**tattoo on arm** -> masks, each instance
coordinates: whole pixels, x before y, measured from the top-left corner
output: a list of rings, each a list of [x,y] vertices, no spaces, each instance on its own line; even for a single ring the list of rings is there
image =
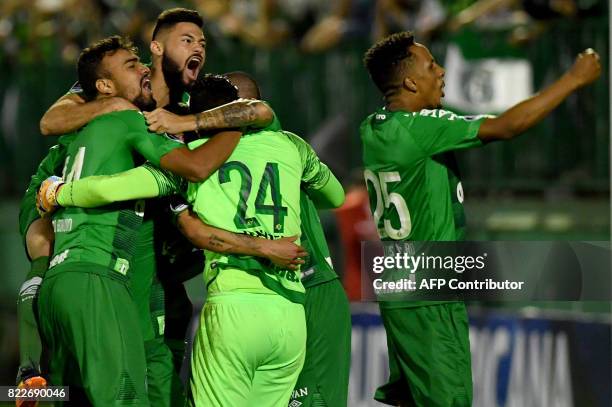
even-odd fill
[[[227,247],[227,242],[225,241],[220,237],[214,234],[212,234],[209,239],[209,244],[211,248],[214,252],[214,249],[226,249]]]
[[[208,238],[208,249],[220,253],[233,253],[249,255],[259,255],[259,252],[257,243],[257,239],[249,236],[230,232],[226,232],[232,234],[224,238],[224,237],[214,233]]]
[[[218,108],[196,114],[196,119],[198,126],[198,130],[206,130],[228,128],[244,127],[252,124],[258,119],[256,106],[250,102],[234,102]]]

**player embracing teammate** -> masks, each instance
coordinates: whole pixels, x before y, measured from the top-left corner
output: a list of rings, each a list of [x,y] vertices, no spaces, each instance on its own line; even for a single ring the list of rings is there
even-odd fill
[[[206,112],[192,111],[190,115],[177,116],[158,108],[165,105],[175,112],[184,94],[196,80],[205,57],[201,18],[191,10],[173,9],[161,14],[153,34],[151,74],[121,38],[112,38],[93,45],[80,59],[94,55],[88,75],[79,75],[80,86],[58,101],[41,120],[41,130],[47,135],[76,131],[54,150],[52,165],[41,166],[29,188],[23,203],[22,230],[27,243],[31,229],[47,249],[55,237],[55,249],[38,303],[40,325],[51,354],[51,383],[73,385],[81,404],[110,405],[130,402],[136,405],[182,405],[184,399],[171,360],[168,337],[164,342],[164,314],[159,312],[159,292],[154,289],[160,266],[152,245],[157,213],[151,219],[149,202],[139,201],[92,210],[81,208],[64,208],[54,216],[54,233],[31,227],[47,221],[32,217],[32,193],[46,176],[62,173],[66,181],[86,180],[88,175],[104,175],[126,170],[147,159],[150,166],[161,166],[193,182],[210,177],[236,144],[241,132],[231,131],[215,135],[204,145],[190,150],[164,136],[147,133],[144,118],[137,110],[149,110],[157,102],[158,110],[145,114],[149,128],[161,132],[179,124],[181,132],[253,126],[251,132],[270,123],[274,113],[262,102],[240,100]],[[313,287],[310,305],[311,313],[330,304],[337,307],[336,318],[313,317],[317,331],[312,331],[321,354],[333,356],[342,370],[331,380],[324,380],[333,370],[316,367],[317,353],[310,351],[311,361],[300,382],[311,396],[299,402],[305,405],[345,405],[350,355],[350,319],[347,302],[328,260],[329,254],[312,199],[304,193],[288,194],[301,199],[283,208],[278,174],[268,162],[251,210],[273,217],[270,236],[282,235],[284,218],[288,216],[294,234],[299,234],[300,207],[307,208],[305,218],[312,253],[307,275]],[[302,294],[288,295],[303,313],[304,292],[296,269],[304,252],[287,238],[271,241],[231,234],[198,221],[195,236],[206,237],[200,248],[225,253],[265,257],[275,264],[269,273],[272,279]],[[286,383],[273,385],[283,391],[270,398],[265,382],[252,382],[248,387],[263,393],[265,405],[286,405],[300,370],[305,348],[301,340],[290,340],[281,326],[281,334],[271,336],[285,344],[301,345],[291,376],[279,371]],[[89,288],[78,311],[71,313],[66,306],[68,295],[83,278],[95,279],[100,287]],[[39,375],[37,347],[31,347],[17,381],[27,384]],[[303,140],[293,149],[300,154],[304,173],[318,161]],[[325,171],[313,191],[332,187],[343,196],[341,187]],[[292,173],[282,177],[286,190],[310,188]],[[50,200],[60,196],[62,182],[48,181],[42,195]],[[185,326],[178,324],[179,347],[171,349],[180,363]],[[170,290],[166,289],[165,300],[185,294],[181,281]],[[38,276],[28,280],[38,287],[48,260],[43,256]],[[143,199],[159,196],[164,186],[156,184],[156,192],[144,191]],[[77,200],[93,197],[72,188],[70,197]],[[95,346],[101,327],[109,333],[108,340]],[[199,216],[214,224],[234,209],[211,217]],[[34,322],[23,337],[33,339],[36,329]],[[27,316],[33,315],[30,296],[24,307]],[[130,156],[132,160],[113,167],[114,160]],[[130,185],[130,192],[143,191],[143,183]],[[195,218],[182,216],[184,231]],[[106,300],[107,317],[96,308]],[[191,309],[184,309],[177,319],[186,320]],[[213,405],[227,405],[224,398],[214,399]],[[266,281],[266,267],[256,279]],[[229,168],[227,184],[237,173]],[[213,385],[195,389],[210,393]],[[342,202],[337,193],[332,206]],[[198,370],[203,378],[209,367]],[[264,221],[246,226],[259,228]],[[293,318],[304,332],[306,326]],[[242,390],[241,398],[253,396]],[[108,286],[120,293],[111,295]],[[285,134],[281,139],[297,140]],[[254,365],[267,366],[261,360]]]

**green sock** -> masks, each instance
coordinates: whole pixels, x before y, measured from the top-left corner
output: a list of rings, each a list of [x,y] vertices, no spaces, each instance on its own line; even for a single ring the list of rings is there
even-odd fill
[[[40,371],[40,361],[42,346],[37,321],[37,311],[36,309],[38,290],[48,266],[49,256],[35,258],[31,263],[31,267],[20,289],[17,305],[17,311],[19,326],[20,368],[20,372],[27,370],[33,370]]]

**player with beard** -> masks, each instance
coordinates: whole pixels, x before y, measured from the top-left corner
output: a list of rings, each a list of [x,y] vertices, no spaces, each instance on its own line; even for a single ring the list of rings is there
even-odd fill
[[[153,236],[167,236],[167,223],[156,214],[154,208],[147,213],[139,235],[133,268],[144,271],[135,274],[142,277],[133,281],[133,292],[139,305],[139,312],[149,360],[148,378],[151,401],[157,405],[168,405],[172,393],[176,403],[180,403],[181,386],[176,372],[172,372],[172,359],[178,371],[183,360],[185,331],[189,320],[185,312],[172,313],[180,318],[166,320],[164,310],[169,307],[189,310],[191,306],[181,281],[188,278],[190,270],[186,269],[182,278],[165,279],[170,296],[165,295],[154,275],[172,265],[174,275],[178,264],[170,264],[167,259],[156,255],[160,246],[167,246],[164,242],[154,241]],[[156,21],[151,44],[151,84],[158,107],[186,101],[186,91],[197,77],[205,60],[205,40],[202,30],[202,19],[196,11],[180,8],[163,11]],[[71,92],[58,100],[41,119],[41,132],[45,135],[58,135],[68,131],[73,131],[88,123],[99,115],[114,111],[134,109],[133,105],[121,98],[110,98],[85,102],[78,86]],[[263,126],[272,118],[271,110],[264,104],[258,101],[240,101],[206,113],[206,121],[191,116],[193,122],[203,129],[244,127],[248,125]],[[156,131],[164,124],[163,110],[157,109],[149,119]],[[196,257],[191,263],[201,262],[201,252],[186,251]],[[36,234],[36,238],[43,243],[49,240],[48,235]],[[160,341],[164,339],[172,352],[172,357]],[[44,219],[35,222],[45,223]]]
[[[162,107],[184,101],[188,97],[185,93],[196,80],[205,61],[205,38],[202,30],[203,20],[197,11],[181,8],[174,8],[162,12],[157,20],[150,47],[152,57],[151,64],[151,85],[158,109],[147,114],[147,120],[154,131],[165,132],[166,112]],[[76,92],[70,92],[54,103],[42,117],[40,123],[41,133],[46,136],[61,135],[77,130],[101,114],[128,109],[135,109],[133,105],[121,98],[112,98],[87,102]],[[185,126],[204,131],[218,129],[243,127],[247,126],[264,127],[272,121],[273,113],[267,105],[261,101],[239,100],[210,111],[204,115],[192,114],[183,118]]]
[[[210,296],[227,296],[232,304],[238,294],[250,307],[257,308],[258,313],[247,317],[248,321],[238,324],[222,310],[214,319],[204,318],[201,324],[216,335],[203,335],[195,346],[192,386],[196,400],[217,405],[286,405],[299,371],[300,347],[296,348],[300,340],[299,318],[283,318],[284,334],[278,336],[276,323],[270,325],[265,316],[267,312],[260,302],[276,301],[270,290],[294,302],[309,301],[303,295],[299,278],[291,273],[272,272],[252,257],[237,257],[226,253],[219,255],[209,252],[207,278],[216,282],[208,287]],[[223,227],[244,233],[257,233],[249,229],[264,227],[264,221],[273,218],[276,223],[265,236],[283,233],[283,225],[295,226],[291,221],[301,204],[294,194],[300,188],[291,188],[294,173],[282,172],[284,168],[269,163],[256,199],[252,197],[245,201],[244,213],[250,205],[257,218],[247,218],[239,211],[236,216],[236,202],[223,209],[223,194],[208,194],[206,188],[215,188],[215,181],[224,185],[236,180],[227,175],[237,167],[251,180],[251,172],[242,161],[234,160],[225,164],[216,176],[211,177],[211,184],[190,183],[186,191],[182,180],[154,171],[152,177],[148,166],[111,177],[98,177],[64,184],[56,200],[63,205],[96,206],[119,200],[130,199],[164,192],[160,185],[174,185],[173,189],[187,194],[197,215],[186,211],[179,216],[179,224],[190,239],[201,248],[209,240],[200,218],[223,223]],[[337,377],[326,377],[324,384],[312,370],[318,370],[314,363],[303,383],[314,397],[302,400],[305,405],[339,405],[346,404],[346,390],[350,344],[350,318],[346,298],[341,287],[323,283],[338,281],[332,270],[323,269],[328,253],[323,237],[314,208],[302,215],[302,237],[308,238],[314,259],[309,266],[317,269],[316,283],[318,289],[311,300],[322,308],[308,307],[316,316],[323,307],[325,296],[333,304],[335,317],[319,317],[313,336],[317,347],[313,349],[312,362],[318,361],[316,353],[331,356]],[[280,125],[276,122],[262,130],[271,136],[275,133],[284,135],[273,142],[283,145],[283,141],[291,141],[285,153],[290,156],[297,151],[301,162],[305,173],[304,190],[312,194],[312,199],[323,205],[339,206],[345,196],[338,182],[306,143],[293,134],[279,132]],[[214,106],[233,100],[239,92],[222,77],[206,76],[193,97],[194,105]],[[227,335],[227,330],[238,329],[256,331],[263,326],[266,332],[249,338],[253,346],[245,347],[241,334]],[[216,264],[224,264],[224,258],[230,268],[244,268],[260,279],[244,276],[238,270],[233,270],[215,280]],[[237,385],[226,396],[213,391],[228,379]],[[257,86],[243,74],[232,74],[232,78],[241,84],[240,89]],[[279,301],[274,307],[286,311],[287,302]],[[282,203],[293,203],[294,210],[278,206]],[[215,204],[203,204],[203,199],[214,199]],[[224,343],[219,354],[215,353],[220,342]],[[46,207],[54,207],[58,202],[47,202]],[[210,346],[201,346],[208,340],[214,343]],[[251,304],[262,293],[267,294]],[[149,195],[140,195],[145,188]],[[323,329],[332,335],[322,335]],[[254,337],[265,337],[262,342]],[[258,149],[260,143],[250,149]],[[252,178],[256,183],[259,175]],[[271,196],[266,198],[269,189]]]
[[[133,271],[129,269],[144,211],[144,202],[132,202],[94,211],[74,209],[58,212],[54,219],[55,235],[54,256],[41,286],[38,305],[40,328],[51,355],[49,368],[51,381],[56,385],[71,384],[71,401],[81,397],[96,405],[113,405],[127,401],[135,405],[148,405],[145,380],[146,365],[143,341],[138,322],[139,317],[128,289],[128,283]],[[143,116],[137,111],[130,110],[102,115],[80,130],[68,147],[64,178],[75,180],[88,175],[110,174],[132,168],[145,160],[193,180],[204,180],[228,157],[240,138],[240,132],[224,132],[214,139],[215,145],[207,149],[189,150],[180,143],[163,136],[152,135],[147,131]],[[130,43],[119,37],[109,37],[84,50],[78,61],[79,80],[86,100],[100,99],[108,97],[123,97],[143,110],[155,106],[151,91],[149,69],[140,63]]]

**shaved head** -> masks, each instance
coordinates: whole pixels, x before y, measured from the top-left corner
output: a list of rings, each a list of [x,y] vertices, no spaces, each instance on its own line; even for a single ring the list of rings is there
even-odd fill
[[[238,89],[238,95],[240,98],[257,99],[261,99],[261,93],[257,84],[254,78],[248,74],[239,70],[234,72],[227,73],[223,75]]]

